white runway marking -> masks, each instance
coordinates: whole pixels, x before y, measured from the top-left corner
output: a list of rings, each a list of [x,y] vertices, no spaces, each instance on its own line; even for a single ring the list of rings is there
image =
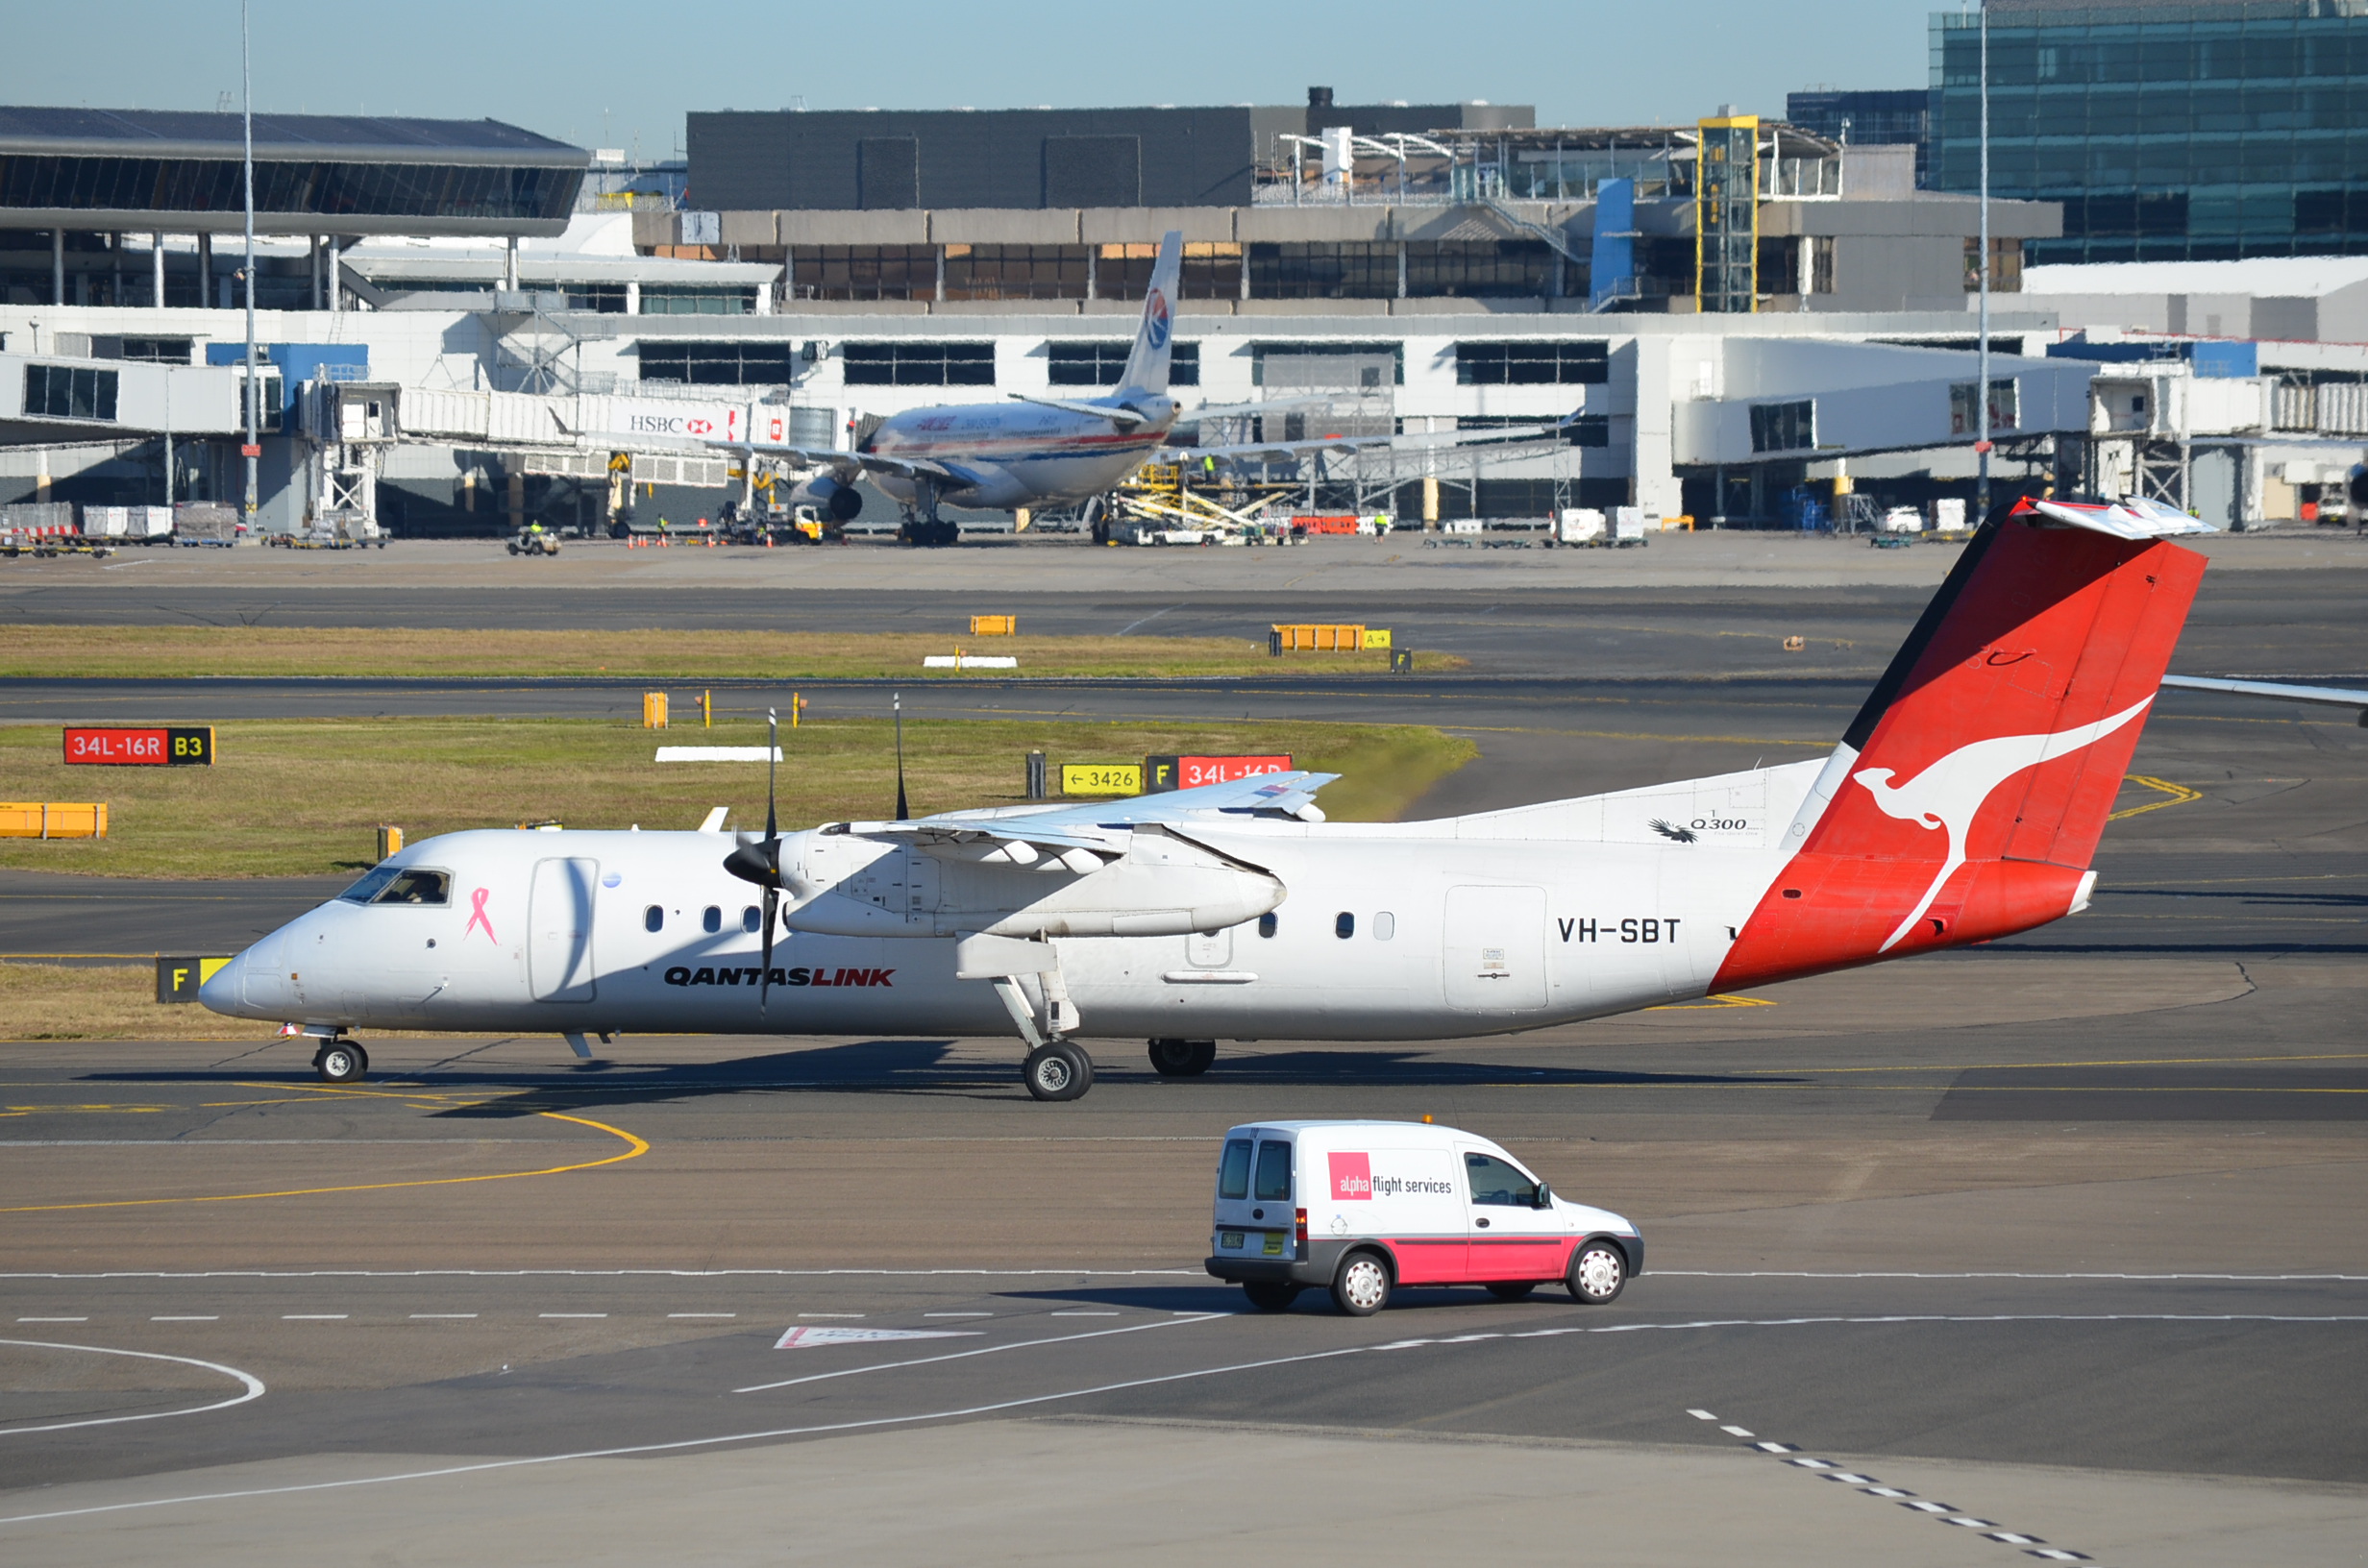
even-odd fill
[[[475,1319],[479,1314],[472,1312],[415,1312],[407,1315],[414,1320],[462,1320]]]
[[[1115,1311],[1084,1310],[1058,1310],[1048,1314],[1054,1317],[1096,1317],[1118,1316],[1122,1314]]]
[[[86,1316],[23,1316],[14,1320],[20,1324],[83,1323],[89,1321]]]
[[[342,1313],[311,1313],[309,1314],[282,1314],[282,1321],[344,1321],[349,1319],[350,1314]]]
[[[157,1315],[150,1318],[150,1322],[215,1322],[220,1321],[219,1315]]]
[[[980,1318],[993,1317],[995,1313],[983,1311],[940,1311],[924,1313],[925,1317],[931,1318]]]
[[[231,1408],[261,1397],[266,1388],[261,1381],[243,1371],[226,1365],[191,1358],[106,1347],[5,1339],[0,1344],[173,1362],[220,1374],[240,1383],[244,1391],[230,1398],[187,1409],[0,1429],[0,1437],[55,1432],[197,1414]]]
[[[732,1312],[671,1312],[667,1314],[670,1319],[734,1319],[739,1314]]]
[[[542,1312],[537,1315],[544,1319],[605,1319],[608,1314],[604,1312]]]
[[[0,1517],[0,1526],[191,1505],[308,1493],[438,1479],[588,1459],[629,1457],[963,1419],[1110,1393],[1396,1349],[1438,1345],[1442,1340],[1417,1338],[1381,1345],[1361,1345],[1214,1366],[925,1412],[730,1433],[665,1442],[493,1460],[323,1482],[184,1495]],[[2029,1316],[1957,1317],[1953,1316],[1716,1320],[1680,1324],[1614,1324],[1536,1331],[1508,1338],[1649,1331],[1675,1332],[1726,1327],[1787,1327],[1815,1324],[1882,1324],[1907,1322],[2051,1322],[2071,1321],[2363,1323],[2363,1316],[2322,1317],[2159,1314],[2035,1314]],[[1051,1338],[843,1371],[736,1390],[747,1392],[1058,1342]],[[1168,1319],[1068,1336],[1075,1339],[1136,1333],[1194,1321],[1220,1321],[1235,1314],[1214,1313],[1196,1319]]]

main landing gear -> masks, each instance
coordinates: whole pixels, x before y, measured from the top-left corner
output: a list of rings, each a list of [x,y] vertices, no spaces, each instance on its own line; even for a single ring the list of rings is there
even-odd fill
[[[1148,1056],[1151,1066],[1162,1077],[1176,1078],[1203,1075],[1214,1064],[1217,1056],[1216,1041],[1162,1038],[1148,1041]]]
[[[343,1040],[331,1040],[322,1043],[316,1051],[312,1064],[321,1082],[334,1084],[347,1084],[360,1081],[368,1072],[369,1065],[366,1051],[358,1043]]]

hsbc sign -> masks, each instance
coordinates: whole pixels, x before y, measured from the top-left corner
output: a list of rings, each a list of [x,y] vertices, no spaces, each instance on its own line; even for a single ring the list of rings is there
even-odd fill
[[[749,428],[748,410],[743,404],[633,401],[622,406],[615,429],[631,435],[737,444],[746,441]]]

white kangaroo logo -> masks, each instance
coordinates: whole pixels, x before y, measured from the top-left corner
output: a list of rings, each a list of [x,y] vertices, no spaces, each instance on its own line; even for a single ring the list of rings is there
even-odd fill
[[[1877,950],[1887,951],[1902,940],[1923,917],[1948,879],[1965,861],[1964,842],[1975,819],[1995,789],[2024,770],[2081,749],[2133,721],[2151,704],[2150,696],[2118,714],[2058,733],[1995,737],[1970,743],[1934,762],[1906,784],[1893,786],[1893,770],[1871,767],[1851,775],[1868,790],[1879,809],[1890,817],[1947,833],[1948,846],[1940,869],[1913,909]]]

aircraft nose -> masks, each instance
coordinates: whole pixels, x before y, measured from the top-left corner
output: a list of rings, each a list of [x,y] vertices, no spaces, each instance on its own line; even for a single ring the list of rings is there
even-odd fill
[[[228,1015],[235,1015],[242,1000],[246,954],[242,952],[233,957],[200,986],[199,1000],[210,1010]]]

